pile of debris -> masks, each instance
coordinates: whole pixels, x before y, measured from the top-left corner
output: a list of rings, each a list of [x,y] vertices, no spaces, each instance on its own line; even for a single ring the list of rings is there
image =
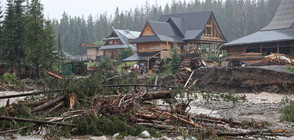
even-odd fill
[[[212,136],[218,137],[227,136],[250,136],[254,135],[263,136],[286,136],[285,130],[270,130],[265,127],[258,127],[254,125],[244,128],[243,122],[238,122],[228,119],[218,118],[205,115],[188,113],[192,99],[184,100],[178,103],[172,103],[176,95],[172,89],[168,90],[154,91],[150,92],[147,88],[137,88],[145,85],[117,85],[121,83],[115,83],[115,85],[108,85],[113,77],[109,78],[96,80],[100,82],[99,88],[110,88],[114,89],[112,95],[100,93],[98,94],[89,94],[80,98],[77,94],[78,90],[60,90],[45,92],[32,93],[23,95],[0,97],[0,99],[8,99],[6,106],[0,109],[0,126],[0,134],[14,133],[29,129],[32,131],[37,130],[41,127],[49,130],[53,128],[63,132],[69,128],[71,134],[81,134],[94,135],[92,129],[87,126],[95,124],[94,127],[96,128],[101,125],[88,116],[93,116],[97,119],[104,117],[109,118],[115,115],[123,116],[127,118],[124,123],[131,127],[140,126],[157,130],[156,132],[173,135],[184,135],[184,130],[186,135],[196,135],[201,134],[206,135],[205,138]],[[183,69],[179,74],[175,75],[178,82],[184,83],[184,87],[190,87],[198,81],[191,78],[195,72]],[[29,96],[34,95],[32,100],[21,101],[16,104],[9,103],[9,98],[24,96]],[[90,89],[90,81],[84,80],[88,87],[81,86],[82,90],[86,90]],[[125,91],[118,89],[127,86],[135,87],[134,89]],[[165,100],[166,104],[158,104],[156,100]],[[90,122],[84,123],[78,123],[85,119]],[[186,93],[186,89],[180,90],[181,94]],[[76,132],[88,131],[83,133]],[[118,81],[116,77],[114,82]],[[97,88],[92,91],[96,92]],[[13,124],[12,126],[5,124]],[[81,126],[81,124],[86,125],[86,126]],[[101,129],[108,129],[101,127]],[[17,122],[23,122],[18,124]],[[199,139],[205,139],[203,137]],[[78,84],[73,85],[78,86]],[[113,76],[120,77],[122,76]]]
[[[184,67],[188,67],[193,69],[200,68],[203,64],[202,65],[201,54],[199,53],[187,53],[189,54],[184,54],[180,57],[182,58],[181,62],[181,66]]]
[[[289,57],[283,54],[275,53],[273,53],[271,54],[267,56],[266,55],[262,62],[262,65],[293,65],[294,63],[294,59],[292,59]]]

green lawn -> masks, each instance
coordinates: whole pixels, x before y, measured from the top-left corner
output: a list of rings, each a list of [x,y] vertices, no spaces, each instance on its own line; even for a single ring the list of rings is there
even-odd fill
[[[99,63],[100,62],[87,62],[85,63],[87,66],[87,68],[97,65],[98,67]]]

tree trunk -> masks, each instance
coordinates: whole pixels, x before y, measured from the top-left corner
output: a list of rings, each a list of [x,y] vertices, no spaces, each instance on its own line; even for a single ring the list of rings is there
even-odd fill
[[[35,64],[36,74],[35,72],[35,77],[39,79],[40,74],[39,76],[40,73],[39,64],[37,61]]]

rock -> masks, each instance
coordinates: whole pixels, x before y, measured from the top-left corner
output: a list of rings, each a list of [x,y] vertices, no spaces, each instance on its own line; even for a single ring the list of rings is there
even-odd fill
[[[151,136],[148,131],[143,131],[139,136],[142,138],[147,138],[151,137]]]
[[[113,135],[113,138],[118,138],[120,134],[121,133],[117,133]]]
[[[172,139],[166,136],[164,136],[159,139],[160,140],[172,140]]]
[[[187,137],[189,138],[185,138],[185,140],[197,140],[197,138],[193,137]]]
[[[173,139],[175,140],[184,140],[184,137],[183,136],[179,136],[175,138]]]
[[[106,136],[102,136],[100,137],[90,137],[90,140],[107,140]]]

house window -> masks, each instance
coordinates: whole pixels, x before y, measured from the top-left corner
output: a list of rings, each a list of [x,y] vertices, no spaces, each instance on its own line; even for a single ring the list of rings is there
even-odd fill
[[[207,32],[206,31],[207,35],[211,35],[212,33],[212,27],[205,27],[208,29],[206,30]]]
[[[109,44],[112,45],[113,43],[112,39],[111,41],[110,39]]]

